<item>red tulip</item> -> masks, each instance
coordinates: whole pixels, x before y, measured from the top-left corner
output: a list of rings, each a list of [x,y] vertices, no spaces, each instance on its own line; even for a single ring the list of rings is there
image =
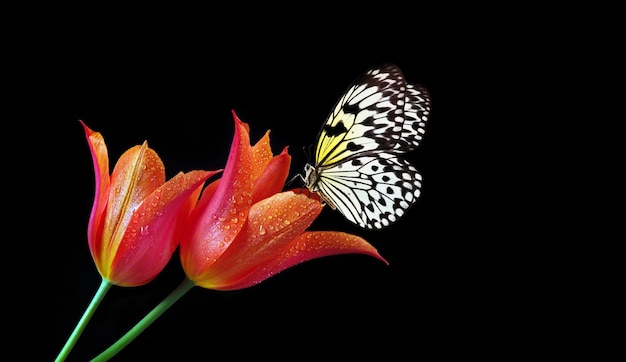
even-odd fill
[[[306,230],[320,213],[323,207],[319,200],[293,191],[281,191],[288,175],[291,158],[286,148],[277,156],[273,156],[269,143],[269,131],[254,147],[250,143],[248,126],[233,113],[235,120],[235,133],[227,163],[221,178],[206,187],[199,201],[188,217],[180,223],[180,252],[181,262],[186,275],[196,285],[213,290],[232,290],[250,287],[290,267],[305,261],[325,256],[352,253],[366,254],[386,262],[371,244],[360,237],[342,232]]]
[[[93,159],[95,174],[95,195],[88,228],[88,241],[91,254],[102,277],[114,285],[125,286],[136,286],[145,284],[155,278],[167,264],[178,245],[178,240],[174,238],[175,225],[180,211],[198,197],[203,183],[218,171],[193,171],[186,173],[179,173],[167,182],[164,165],[155,151],[148,147],[147,142],[129,149],[118,160],[111,175],[109,175],[109,162],[107,149],[102,135],[98,132],[94,132],[82,122]]]

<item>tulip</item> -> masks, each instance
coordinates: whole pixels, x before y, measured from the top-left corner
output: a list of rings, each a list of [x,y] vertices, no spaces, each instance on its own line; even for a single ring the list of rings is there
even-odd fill
[[[61,361],[66,357],[99,304],[112,285],[128,287],[144,285],[155,278],[167,264],[178,245],[178,240],[174,238],[177,220],[181,220],[179,212],[189,210],[190,201],[198,198],[203,183],[216,172],[196,171],[185,173],[180,172],[166,183],[164,165],[155,151],[148,147],[147,142],[129,149],[119,158],[110,176],[108,153],[103,137],[99,132],[94,132],[81,121],[84,129],[92,156],[95,174],[95,195],[88,226],[88,243],[91,255],[102,278],[101,286],[56,360]]]
[[[358,236],[339,232],[305,231],[320,213],[323,207],[319,200],[293,191],[280,192],[288,176],[291,158],[285,149],[277,156],[272,155],[268,133],[254,146],[250,145],[248,126],[234,114],[235,121],[235,135],[228,161],[220,180],[208,186],[189,218],[181,226],[188,232],[181,236],[180,252],[181,262],[187,277],[200,287],[216,290],[230,290],[246,288],[255,285],[285,269],[305,261],[324,256],[349,253],[359,253],[373,256],[384,261],[373,246]]]
[[[181,284],[166,298],[120,339],[91,361],[106,361],[114,356],[127,345],[194,286],[215,290],[235,290],[251,287],[282,271],[305,261],[326,256],[353,253],[369,255],[387,263],[374,247],[362,238],[348,233],[331,231],[306,231],[323,209],[319,198],[292,190],[281,192],[289,172],[291,159],[285,147],[276,157],[271,152],[268,131],[253,147],[250,143],[249,128],[233,111],[235,127],[234,137],[228,159],[221,178],[209,184],[203,191],[197,203],[190,199],[188,218],[181,217],[176,234],[180,239],[180,253],[181,263],[186,276]]]
[[[92,155],[96,177],[95,186],[96,191],[88,227],[88,237],[89,249],[101,276],[112,284],[122,286],[137,286],[145,284],[155,278],[169,261],[178,244],[178,240],[174,239],[174,230],[179,210],[192,195],[197,196],[204,181],[217,172],[193,171],[186,173],[180,172],[166,183],[164,165],[155,151],[148,147],[147,142],[129,149],[119,159],[111,175],[108,171],[108,153],[102,135],[91,130],[81,121],[85,130]]]

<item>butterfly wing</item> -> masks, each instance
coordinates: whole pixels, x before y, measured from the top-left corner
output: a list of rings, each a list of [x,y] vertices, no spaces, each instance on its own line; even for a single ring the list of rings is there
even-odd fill
[[[404,121],[402,130],[402,134],[398,142],[394,148],[397,151],[406,152],[414,150],[420,143],[425,132],[426,123],[430,114],[430,95],[426,88],[420,85],[407,84],[406,101],[404,105]]]
[[[406,90],[404,78],[399,68],[394,65],[388,65],[383,67],[370,70],[348,88],[332,110],[320,132],[316,148],[315,158],[317,165],[329,166],[366,153],[393,149],[395,145],[400,139],[404,121],[403,112]]]
[[[379,229],[396,221],[419,197],[421,185],[421,176],[414,166],[398,155],[416,148],[421,140],[430,111],[430,97],[425,87],[405,83],[403,74],[397,66],[389,64],[378,68],[371,69],[358,79],[347,89],[334,107],[319,133],[316,148],[314,165],[309,167],[305,181],[310,190],[316,192],[334,208],[338,209],[348,220],[364,228]]]
[[[336,208],[350,221],[364,228],[377,229],[387,226],[396,221],[416,201],[420,194],[421,184],[421,176],[414,166],[407,161],[392,153],[383,152],[376,154],[354,158],[347,162],[341,163],[334,167],[326,168],[319,172],[318,191],[324,199],[330,199]]]

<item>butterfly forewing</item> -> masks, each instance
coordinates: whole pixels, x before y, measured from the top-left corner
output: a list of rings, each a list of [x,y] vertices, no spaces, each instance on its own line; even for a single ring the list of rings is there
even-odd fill
[[[402,131],[406,84],[398,67],[389,65],[380,69],[370,70],[350,86],[337,103],[320,132],[316,149],[316,160],[319,165],[331,165],[365,153],[393,148],[400,138]]]
[[[430,96],[426,88],[419,85],[407,84],[406,101],[404,107],[404,121],[401,138],[395,146],[394,149],[398,151],[410,151],[416,148],[424,135],[426,122],[430,114]]]
[[[307,165],[305,183],[310,190],[317,193],[333,208],[338,210],[350,221],[364,228],[380,229],[398,220],[417,199],[421,191],[421,175],[414,166],[399,155],[418,147],[425,130],[425,125],[430,113],[430,97],[428,91],[420,85],[407,84],[399,68],[391,64],[369,70],[352,84],[339,99],[319,133],[313,166]]]

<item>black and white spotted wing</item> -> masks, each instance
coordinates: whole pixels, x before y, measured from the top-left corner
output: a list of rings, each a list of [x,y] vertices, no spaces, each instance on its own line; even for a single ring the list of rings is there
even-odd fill
[[[317,193],[331,208],[339,210],[348,220],[364,228],[379,229],[389,225],[399,219],[418,198],[420,194],[422,177],[416,168],[400,156],[416,148],[422,140],[431,107],[429,93],[423,86],[406,83],[402,71],[395,65],[389,64],[368,70],[346,90],[332,110],[319,133],[313,163],[305,165],[304,181],[309,191]]]

